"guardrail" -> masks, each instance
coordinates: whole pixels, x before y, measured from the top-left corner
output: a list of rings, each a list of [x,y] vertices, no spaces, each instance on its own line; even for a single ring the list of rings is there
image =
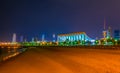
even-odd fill
[[[3,47],[5,48],[0,48],[0,62],[5,61],[20,54],[26,51],[28,49],[26,48],[7,48]]]
[[[120,45],[108,45],[110,46],[106,45],[102,45],[90,46],[83,45],[81,46],[23,46],[21,47],[27,48],[31,48],[32,47],[37,48],[41,47],[39,48],[46,48],[48,47],[51,48],[49,47],[54,48],[82,48],[95,49],[120,49]]]

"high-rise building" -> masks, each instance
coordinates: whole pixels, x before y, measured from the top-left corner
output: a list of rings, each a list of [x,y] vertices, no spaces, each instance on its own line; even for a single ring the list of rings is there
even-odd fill
[[[12,42],[15,43],[16,41],[16,33],[13,34]]]
[[[38,38],[36,36],[35,38],[33,37],[31,42],[37,42],[38,40]]]
[[[36,38],[35,36],[34,41],[37,42],[38,40],[37,36]]]
[[[107,31],[107,36],[106,37],[107,39],[111,39],[112,38],[112,34],[111,27],[109,27]]]
[[[23,36],[20,37],[20,42],[23,42]]]
[[[105,40],[107,35],[107,31],[104,30],[103,33],[103,39]]]
[[[120,30],[114,30],[114,37],[116,40],[120,40]]]
[[[32,38],[32,42],[34,42],[34,38]]]
[[[42,37],[42,41],[45,41],[45,35],[43,33]]]
[[[111,27],[109,27],[106,31],[106,21],[104,17],[104,21],[103,34],[103,38],[105,42],[107,38],[108,39],[111,39],[112,38]]]
[[[104,22],[103,33],[103,39],[105,40],[107,35],[106,26],[106,21],[104,17]]]
[[[53,42],[55,42],[55,37],[56,37],[54,33],[53,35]]]

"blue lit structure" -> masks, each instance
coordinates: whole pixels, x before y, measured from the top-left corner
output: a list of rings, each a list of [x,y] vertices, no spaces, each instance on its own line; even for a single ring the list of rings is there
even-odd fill
[[[114,30],[114,37],[116,40],[120,40],[120,30]]]
[[[58,37],[58,41],[59,43],[64,42],[76,42],[74,41],[78,42],[76,41],[85,42],[90,41],[91,42],[94,40],[92,39],[91,38],[87,36],[85,32],[77,32],[75,33],[63,34],[59,34]]]

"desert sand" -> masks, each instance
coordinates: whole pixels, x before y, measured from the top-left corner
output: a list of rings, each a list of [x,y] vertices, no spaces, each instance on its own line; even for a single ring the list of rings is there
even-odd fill
[[[89,49],[81,48],[58,48],[51,48],[45,47],[47,48],[30,48],[25,52],[17,56],[6,61],[1,63],[0,66],[0,73],[120,73],[120,50],[113,50],[105,49],[107,50],[101,49],[97,49],[87,48]]]

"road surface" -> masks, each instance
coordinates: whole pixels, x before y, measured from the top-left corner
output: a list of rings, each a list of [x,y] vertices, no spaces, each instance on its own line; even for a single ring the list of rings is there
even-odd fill
[[[29,49],[25,52],[24,53],[17,56],[6,61],[1,63],[0,66],[0,73],[120,73],[120,50],[106,50],[94,49],[70,48],[50,48],[46,47],[48,48],[31,48]]]

